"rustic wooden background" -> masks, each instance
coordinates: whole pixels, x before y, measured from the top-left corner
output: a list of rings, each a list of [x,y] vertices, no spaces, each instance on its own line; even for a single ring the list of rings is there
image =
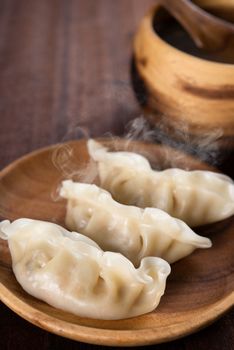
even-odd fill
[[[114,134],[122,135],[128,121],[142,114],[135,99],[130,82],[130,60],[132,52],[132,39],[138,23],[143,14],[155,1],[151,0],[5,0],[0,0],[0,168],[33,149],[79,136],[88,133],[92,136],[99,136],[111,131]],[[0,308],[0,348],[4,350],[37,349],[43,350],[54,349],[101,349],[105,347],[88,345],[61,338],[39,329],[20,318],[1,303]],[[234,348],[233,310],[204,330],[180,340],[152,347],[158,350],[230,350]]]

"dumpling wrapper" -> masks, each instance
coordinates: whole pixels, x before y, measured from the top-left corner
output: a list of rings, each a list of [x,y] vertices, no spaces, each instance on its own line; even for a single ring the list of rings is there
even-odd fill
[[[90,239],[78,233],[70,232],[55,224],[31,219],[19,219],[11,223],[7,220],[0,223],[0,238],[7,239],[12,259],[12,266],[16,278],[25,291],[37,298],[42,300],[55,307],[80,316],[108,320],[127,318],[150,312],[156,308],[165,289],[166,279],[170,272],[170,267],[167,262],[159,258],[148,257],[142,260],[139,268],[135,269],[132,263],[121,254],[110,252],[104,252]]]
[[[150,208],[142,209],[137,207],[124,205],[117,202],[112,198],[110,193],[94,185],[79,183],[69,180],[63,181],[60,193],[61,196],[67,199],[66,224],[69,229],[81,232],[98,243],[103,250],[108,250],[119,252],[127,257],[137,267],[140,263],[142,258],[149,256],[156,256],[162,258],[170,263],[172,263],[190,254],[197,248],[207,248],[211,247],[211,241],[207,238],[199,236],[189,228],[187,224],[180,220],[172,217],[162,210],[155,208]]]
[[[174,168],[158,171],[152,169],[148,160],[141,155],[130,152],[110,152],[98,142],[90,139],[87,144],[90,157],[98,163],[98,170],[100,181],[100,186],[110,192],[115,200],[128,205],[135,205],[143,208],[150,207],[155,207],[164,210],[169,214],[186,222],[189,226],[193,227],[220,221],[234,214],[234,182],[227,176],[213,172],[200,170],[190,171]]]

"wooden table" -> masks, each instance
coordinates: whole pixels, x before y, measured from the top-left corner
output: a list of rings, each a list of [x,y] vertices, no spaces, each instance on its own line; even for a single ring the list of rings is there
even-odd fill
[[[145,11],[153,4],[155,0],[39,0],[0,0],[0,7],[0,164],[1,168],[20,156],[34,149],[47,145],[88,134],[92,136],[100,136],[110,131],[114,134],[122,135],[129,120],[140,116],[141,112],[134,97],[130,81],[130,61],[132,50],[132,39],[138,23]],[[104,347],[79,343],[58,337],[33,326],[16,315],[5,306],[0,303],[0,348],[6,350],[35,349],[96,349]],[[194,335],[166,344],[154,346],[153,349],[176,350],[186,349],[213,350],[231,350],[234,346],[233,311],[230,312],[212,325]]]

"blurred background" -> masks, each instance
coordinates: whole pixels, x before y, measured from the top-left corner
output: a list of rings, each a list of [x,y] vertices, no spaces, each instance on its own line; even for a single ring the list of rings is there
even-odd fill
[[[130,63],[132,51],[132,40],[141,17],[154,2],[153,0],[120,0],[116,1],[108,0],[42,0],[38,1],[19,0],[0,0],[0,119],[1,123],[0,140],[0,149],[5,149],[0,154],[0,163],[2,167],[21,155],[42,146],[62,141],[68,138],[76,138],[76,127],[87,128],[90,135],[95,136],[102,135],[110,131],[114,134],[121,135],[128,121],[139,116],[142,112],[135,99],[130,80]]]
[[[129,122],[142,117],[142,110],[133,91],[131,74],[133,46],[133,39],[141,19],[151,6],[155,4],[155,0],[0,0],[0,169],[15,159],[35,149],[48,145],[85,136],[103,136],[109,133],[120,136],[129,132]],[[0,348],[5,350],[24,349],[101,349],[106,347],[80,344],[48,333],[30,324],[17,316],[1,303],[0,308]],[[171,343],[151,347],[160,350],[202,349],[221,350],[232,350],[234,342],[233,323],[233,310],[215,324],[198,333]]]

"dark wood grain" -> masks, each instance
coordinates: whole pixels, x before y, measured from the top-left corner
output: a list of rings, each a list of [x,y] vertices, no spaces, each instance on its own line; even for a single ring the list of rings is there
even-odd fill
[[[156,1],[152,0],[62,0],[30,0],[0,0],[0,167],[2,168],[18,157],[36,148],[72,138],[78,137],[83,133],[88,133],[93,136],[100,136],[110,131],[118,135],[122,134],[128,121],[142,114],[133,95],[129,77],[130,59],[132,51],[132,39],[138,23],[143,14]],[[105,349],[101,346],[95,346],[74,342],[48,333],[28,323],[16,315],[1,303],[0,308],[0,348],[5,350],[24,349]],[[233,311],[228,314],[204,330],[180,340],[170,343],[151,347],[158,350],[207,350],[232,350],[234,346]]]

